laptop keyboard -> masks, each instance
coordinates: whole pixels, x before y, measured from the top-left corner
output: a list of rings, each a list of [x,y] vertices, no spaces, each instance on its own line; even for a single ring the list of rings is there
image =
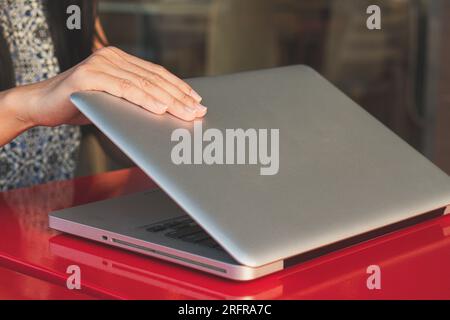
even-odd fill
[[[161,233],[170,238],[192,243],[202,246],[222,251],[224,251],[217,242],[202,229],[193,219],[189,217],[184,216],[167,220],[150,225],[146,227],[146,231],[154,233]]]

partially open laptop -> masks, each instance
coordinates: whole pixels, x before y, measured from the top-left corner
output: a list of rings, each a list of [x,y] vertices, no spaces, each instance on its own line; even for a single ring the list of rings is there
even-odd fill
[[[237,280],[250,280],[281,270],[291,265],[426,219],[450,212],[450,180],[448,176],[370,115],[312,69],[305,66],[287,67],[214,77],[187,80],[204,97],[204,104],[209,107],[207,116],[199,122],[186,122],[169,115],[155,115],[123,100],[101,92],[83,92],[72,95],[72,101],[81,111],[159,185],[159,189],[62,210],[50,214],[50,228],[177,263],[220,276]],[[208,145],[227,131],[241,128],[247,133],[242,146],[247,153],[238,165],[236,158],[228,164],[207,164],[204,157]],[[250,160],[255,150],[278,152],[277,170],[262,175],[262,168],[268,168],[267,157],[255,162]],[[180,163],[174,159],[174,153],[181,139],[175,140],[187,133],[192,139],[192,152],[183,151],[177,156],[191,158],[193,164]],[[279,137],[278,147],[268,134],[272,130],[277,130]],[[239,142],[235,146],[218,152],[239,151]],[[203,150],[197,147],[202,142]]]

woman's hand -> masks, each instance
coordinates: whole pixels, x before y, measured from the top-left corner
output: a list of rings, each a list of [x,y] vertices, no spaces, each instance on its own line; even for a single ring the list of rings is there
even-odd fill
[[[25,122],[27,127],[40,126],[55,126],[63,124],[83,124],[89,122],[73,105],[69,99],[70,94],[77,91],[92,90],[103,91],[125,99],[154,113],[161,114],[168,112],[181,119],[189,121],[206,114],[207,108],[200,104],[201,98],[189,85],[162,67],[158,65],[142,60],[113,47],[106,47],[98,50],[85,60],[76,66],[48,80],[38,83],[13,89],[6,95],[9,102],[15,109],[15,118]]]

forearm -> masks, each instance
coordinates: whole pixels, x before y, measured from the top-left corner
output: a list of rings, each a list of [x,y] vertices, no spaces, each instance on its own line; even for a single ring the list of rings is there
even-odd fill
[[[8,143],[23,132],[30,128],[32,125],[22,117],[18,109],[21,108],[20,101],[17,97],[17,89],[12,89],[6,91],[0,92],[0,146],[3,146]]]
[[[0,146],[4,145],[26,130],[34,126],[42,126],[55,127],[63,124],[76,125],[86,124],[88,121],[70,101],[70,95],[75,92],[91,90],[105,92],[118,97],[123,97],[130,102],[156,114],[163,114],[168,112],[185,121],[192,121],[205,115],[207,111],[206,107],[200,104],[202,98],[185,82],[162,67],[135,57],[117,48],[109,47],[99,50],[77,65],[54,77],[40,82],[11,89],[0,93]]]

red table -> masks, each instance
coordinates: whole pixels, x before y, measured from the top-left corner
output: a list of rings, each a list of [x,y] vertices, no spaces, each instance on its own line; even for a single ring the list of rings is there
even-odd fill
[[[0,267],[0,300],[16,300],[39,299],[50,299],[55,300],[62,299],[66,300],[79,299],[92,299],[91,296],[81,293],[76,290],[70,290],[52,283],[4,268]]]
[[[395,298],[414,299],[450,299],[450,216],[445,216],[348,248],[323,256],[261,279],[250,282],[241,283],[219,278],[166,262],[53,231],[48,228],[48,211],[157,187],[139,169],[118,171],[72,181],[60,182],[0,194],[0,298],[91,298],[148,299],[329,299],[391,299]],[[82,290],[74,292],[66,289],[67,269],[68,265],[78,265],[81,269]],[[376,264],[381,268],[381,290],[369,290],[365,282],[369,276],[366,272],[367,266]]]

